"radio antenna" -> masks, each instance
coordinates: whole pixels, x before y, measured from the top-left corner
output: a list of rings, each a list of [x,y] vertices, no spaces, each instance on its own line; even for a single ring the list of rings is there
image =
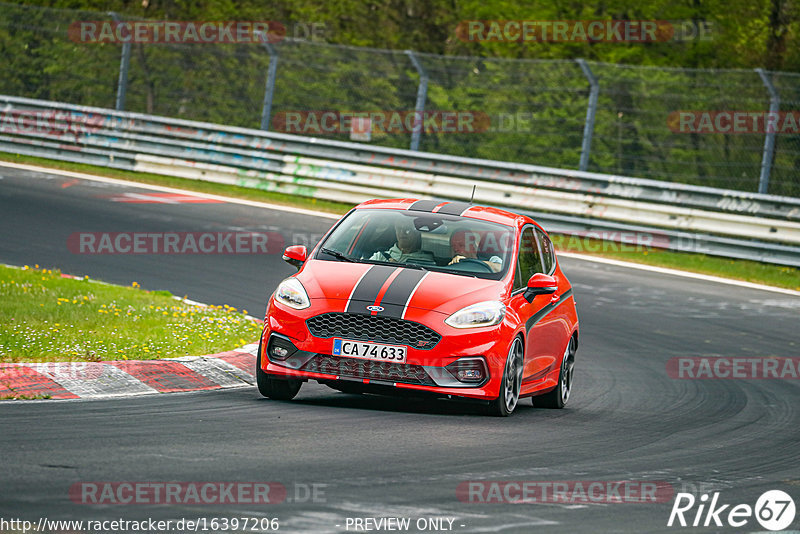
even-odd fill
[[[474,203],[473,202],[474,197],[476,189],[476,184],[474,184],[473,187],[472,194],[470,200],[470,204]]]

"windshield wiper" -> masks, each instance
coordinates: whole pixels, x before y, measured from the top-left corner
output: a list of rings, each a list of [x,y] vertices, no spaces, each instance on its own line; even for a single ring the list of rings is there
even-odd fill
[[[413,263],[399,262],[379,260],[366,259],[362,259],[361,262],[379,265],[383,265],[395,267],[406,267],[418,270],[423,270],[428,271],[432,270],[427,267],[419,264]]]
[[[398,263],[398,265],[426,271],[430,271],[432,270],[423,265],[414,263]]]
[[[342,261],[353,262],[357,261],[349,257],[338,251],[337,251],[323,247],[320,250],[320,252],[327,254],[336,258]]]
[[[427,266],[415,263],[393,262],[378,260],[361,259],[359,263],[365,263],[379,265],[383,265],[395,267],[406,267],[417,270],[422,270],[432,272],[440,272],[448,274],[452,274],[477,278],[483,278],[471,272],[449,270],[444,267],[434,266]]]
[[[411,268],[416,270],[420,270],[431,271],[428,267],[418,264],[414,263],[396,262],[380,260],[363,259],[359,262],[380,265],[384,265],[394,267],[406,267]]]

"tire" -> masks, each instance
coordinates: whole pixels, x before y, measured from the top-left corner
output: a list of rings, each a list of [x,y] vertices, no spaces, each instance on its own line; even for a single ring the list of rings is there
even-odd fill
[[[563,357],[558,380],[558,385],[551,391],[543,395],[532,398],[534,406],[552,409],[562,409],[568,401],[573,388],[573,376],[576,347],[576,340],[572,336],[568,344]]]
[[[489,404],[489,414],[499,417],[506,417],[512,414],[519,401],[519,397],[523,372],[524,350],[521,338],[517,336],[510,345],[502,380],[499,397]]]
[[[302,384],[301,380],[278,378],[263,371],[261,366],[262,350],[262,340],[260,340],[257,356],[256,371],[256,379],[258,390],[262,396],[275,400],[290,400],[294,398],[299,391]]]

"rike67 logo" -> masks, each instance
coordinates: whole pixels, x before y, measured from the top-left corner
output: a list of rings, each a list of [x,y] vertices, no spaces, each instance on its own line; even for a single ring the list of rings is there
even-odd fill
[[[779,490],[770,490],[760,496],[753,507],[748,504],[723,504],[719,502],[720,492],[714,492],[710,499],[708,494],[702,494],[698,500],[692,493],[678,493],[670,514],[667,526],[718,527],[728,526],[736,528],[748,525],[754,517],[763,528],[772,531],[779,531],[787,528],[794,522],[796,510],[794,500],[786,493]]]

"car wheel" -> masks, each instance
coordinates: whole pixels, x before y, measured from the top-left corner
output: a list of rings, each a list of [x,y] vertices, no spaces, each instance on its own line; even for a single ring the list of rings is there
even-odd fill
[[[512,413],[518,404],[522,378],[523,366],[523,345],[520,337],[516,337],[509,348],[507,359],[500,390],[500,394],[497,399],[491,402],[489,406],[489,411],[491,415],[502,417],[507,417]]]
[[[573,336],[568,344],[563,357],[557,386],[551,391],[541,396],[533,397],[534,406],[546,408],[560,409],[564,407],[569,399],[573,385],[574,364],[576,348],[576,342]]]
[[[299,391],[302,384],[301,380],[278,378],[263,371],[261,363],[262,353],[262,342],[260,339],[258,349],[256,365],[256,380],[258,389],[261,395],[276,400],[291,400],[296,396]]]

